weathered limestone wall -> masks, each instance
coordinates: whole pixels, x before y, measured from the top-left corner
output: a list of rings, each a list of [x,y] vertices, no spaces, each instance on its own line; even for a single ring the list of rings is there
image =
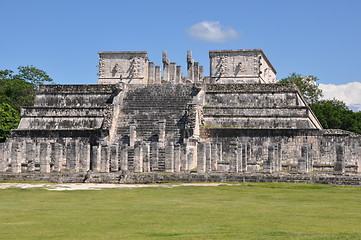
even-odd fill
[[[47,173],[51,172],[68,171],[72,172],[87,171],[91,169],[91,145],[97,145],[100,138],[108,135],[112,113],[112,109],[111,105],[115,96],[120,94],[115,85],[49,85],[42,86],[36,98],[34,107],[25,107],[22,111],[22,118],[17,130],[12,130],[11,137],[7,139],[4,147],[6,150],[3,158],[4,161],[0,171],[25,172],[37,171]]]
[[[90,170],[90,145],[89,138],[84,138],[80,137],[76,138],[54,138],[34,137],[32,138],[17,137],[9,139],[7,145],[10,149],[10,154],[6,156],[5,166],[0,171],[3,172],[7,171],[18,172],[30,172],[37,171],[46,173],[53,172],[81,172],[85,172]]]
[[[301,172],[322,171],[360,172],[361,136],[346,132],[342,132],[338,134],[332,134],[314,129],[315,130],[287,130],[225,129],[202,129],[201,135],[202,141],[222,143],[222,158],[225,164],[219,163],[227,171],[236,171],[235,164],[242,162],[243,171],[251,172],[258,171],[297,171]],[[336,165],[340,163],[342,169],[338,170]],[[235,155],[238,150],[238,155]]]
[[[136,84],[146,84],[148,77],[148,56],[147,52],[141,51],[134,51],[132,52],[129,51],[125,52],[99,52],[99,71],[98,75],[99,77],[98,84],[115,84],[120,82]]]
[[[264,54],[262,50],[258,49],[253,49],[251,50],[223,50],[211,51],[209,52],[210,62],[210,82],[213,83],[227,84],[232,83],[276,83],[276,72],[275,70]]]
[[[117,177],[135,173],[145,173],[164,172],[168,174],[187,172],[201,174],[205,173],[238,174],[250,172],[267,174],[280,171],[306,174],[310,172],[332,172],[338,174],[361,172],[361,135],[339,130],[324,130],[294,85],[274,84],[275,71],[261,50],[238,50],[234,51],[211,51],[211,77],[203,78],[203,68],[193,60],[191,51],[187,55],[187,76],[183,76],[181,68],[168,59],[166,52],[162,53],[163,75],[160,67],[148,61],[146,52],[100,52],[99,85],[51,85],[42,87],[36,97],[35,106],[23,108],[21,123],[4,144],[0,144],[0,172],[8,174],[70,174],[68,181],[119,181],[125,181]],[[233,179],[218,177],[214,174],[215,179]]]
[[[190,83],[203,82],[203,67],[193,60],[191,51],[188,51],[187,62],[187,77],[183,76],[182,68],[175,63],[170,61],[167,56],[167,52],[163,51],[162,55],[163,71],[163,75],[160,66],[155,66],[154,62],[149,62],[147,52],[143,51],[136,52],[99,52],[99,63],[98,84],[115,84],[119,83],[134,84],[169,84]]]
[[[111,111],[108,106],[113,100],[114,95],[116,95],[116,85],[48,85],[41,87],[35,99],[35,105],[32,107],[24,107],[21,113],[22,117],[19,125],[18,130],[30,130],[34,129],[38,130],[42,129],[47,130],[86,129],[97,129],[101,128],[107,116]]]
[[[322,129],[320,124],[302,98],[298,90],[293,85],[279,84],[207,84],[205,98],[203,109],[204,125],[209,128],[225,127],[242,128],[267,129]]]
[[[23,173],[19,174],[7,173],[0,173],[0,180],[33,181],[39,181],[61,183],[107,183],[136,184],[159,183],[166,183],[183,182],[188,183],[211,182],[275,182],[298,183],[308,183],[327,184],[353,186],[361,186],[361,178],[360,174],[339,174],[311,173],[307,174],[285,173],[274,173],[270,174],[260,173],[226,173],[220,172],[218,173],[213,172],[209,173],[125,173],[127,174],[119,173],[53,173],[49,174],[43,173]]]

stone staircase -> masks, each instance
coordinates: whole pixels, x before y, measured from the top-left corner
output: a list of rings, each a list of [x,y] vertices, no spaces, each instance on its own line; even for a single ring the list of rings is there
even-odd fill
[[[117,138],[125,142],[129,141],[129,137],[130,131],[129,126],[133,124],[136,126],[137,138],[138,141],[157,141],[159,137],[160,122],[165,121],[165,127],[166,139],[176,142],[181,142],[183,138],[184,122],[188,107],[188,104],[192,102],[192,95],[193,89],[192,85],[184,85],[180,84],[176,85],[166,85],[129,85],[124,97],[122,110],[120,119],[118,123],[117,134]]]

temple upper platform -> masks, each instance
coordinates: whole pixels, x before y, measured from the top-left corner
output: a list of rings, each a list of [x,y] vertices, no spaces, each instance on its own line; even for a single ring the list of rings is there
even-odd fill
[[[98,84],[115,84],[121,82],[131,84],[155,84],[168,83],[172,84],[187,83],[195,83],[200,82],[216,84],[241,83],[276,83],[276,71],[261,49],[250,49],[248,50],[217,50],[209,51],[210,63],[209,67],[210,71],[209,76],[203,76],[203,66],[193,59],[191,50],[187,52],[187,70],[185,76],[181,67],[174,62],[171,62],[164,50],[162,54],[162,67],[156,65],[148,60],[148,53],[145,51],[99,52],[99,75]]]

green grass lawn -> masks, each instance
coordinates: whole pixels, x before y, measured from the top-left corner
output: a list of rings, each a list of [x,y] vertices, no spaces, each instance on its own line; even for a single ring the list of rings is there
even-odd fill
[[[164,188],[159,187],[149,188],[117,189],[74,191],[50,191],[39,188],[27,189],[15,188],[0,190],[0,239],[160,239],[361,239],[361,187],[339,187],[327,185],[272,183],[248,183],[229,186],[224,185],[215,187],[187,187]]]

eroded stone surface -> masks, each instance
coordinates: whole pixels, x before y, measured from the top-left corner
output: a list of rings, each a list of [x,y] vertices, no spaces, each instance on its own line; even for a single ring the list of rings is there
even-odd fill
[[[129,173],[180,173],[177,177],[191,177],[190,173],[218,173],[212,177],[219,180],[230,179],[219,177],[227,174],[292,172],[307,173],[314,171],[342,174],[361,172],[361,135],[341,130],[324,130],[294,85],[275,83],[275,70],[261,50],[210,51],[211,65],[210,77],[203,77],[203,67],[194,61],[191,51],[187,55],[187,75],[183,76],[180,66],[170,61],[165,51],[162,57],[163,69],[148,61],[147,52],[100,52],[99,85],[54,85],[42,86],[36,97],[34,106],[22,108],[22,118],[18,128],[12,132],[6,142],[0,144],[0,172],[18,174],[26,173],[45,174],[51,173],[70,174],[67,181],[87,181],[102,182],[121,181],[114,175],[127,177]]]

